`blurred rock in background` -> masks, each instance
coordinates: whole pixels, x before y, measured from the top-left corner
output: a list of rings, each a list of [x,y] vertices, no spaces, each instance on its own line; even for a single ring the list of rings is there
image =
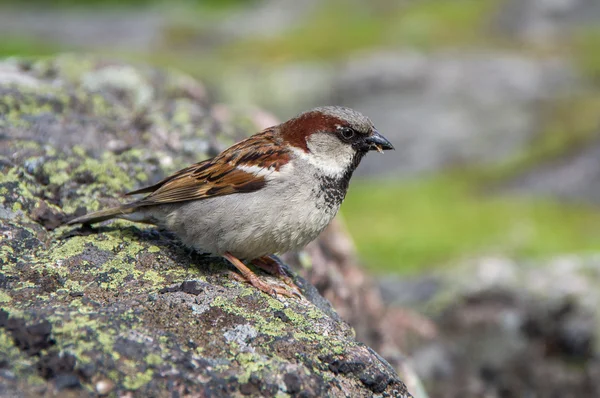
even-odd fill
[[[583,25],[595,25],[600,18],[600,4],[593,0],[509,0],[504,2],[497,16],[496,25],[498,32],[508,37],[532,44],[550,45],[554,42],[566,39]]]
[[[432,318],[437,326],[437,335],[426,339],[413,333],[401,342],[411,359],[410,363],[424,380],[432,397],[529,396],[572,396],[591,397],[600,395],[600,387],[597,382],[600,371],[596,345],[598,338],[597,310],[600,300],[597,288],[600,284],[600,268],[598,255],[584,257],[568,256],[554,259],[547,263],[519,263],[507,258],[489,257],[472,261],[452,270],[425,277],[382,281],[381,286],[386,305],[418,308]]]

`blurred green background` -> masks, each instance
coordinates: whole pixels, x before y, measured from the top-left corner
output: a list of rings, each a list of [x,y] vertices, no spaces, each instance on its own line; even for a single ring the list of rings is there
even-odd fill
[[[370,116],[383,134],[390,138],[399,150],[396,155],[374,156],[354,180],[342,211],[365,266],[377,273],[415,273],[453,264],[473,256],[500,255],[521,259],[551,257],[562,254],[600,251],[599,167],[594,161],[600,132],[600,25],[588,21],[591,11],[552,10],[537,17],[524,1],[479,0],[347,1],[238,1],[65,0],[49,3],[41,0],[24,2],[0,0],[0,56],[45,56],[59,52],[90,52],[131,61],[181,69],[205,82],[214,99],[240,107],[262,107],[284,120],[311,106],[336,103],[352,106]]]

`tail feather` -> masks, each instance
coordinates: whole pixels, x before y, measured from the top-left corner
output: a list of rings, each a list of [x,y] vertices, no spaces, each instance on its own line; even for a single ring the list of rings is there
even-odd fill
[[[121,218],[138,210],[137,207],[124,205],[117,207],[111,208],[94,212],[75,218],[67,222],[66,225],[81,224],[92,224],[108,220],[115,218]]]

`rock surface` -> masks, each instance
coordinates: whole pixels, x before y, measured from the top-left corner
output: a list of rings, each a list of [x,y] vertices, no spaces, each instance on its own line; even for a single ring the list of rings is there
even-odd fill
[[[169,233],[120,221],[91,230],[59,227],[68,216],[115,204],[119,193],[156,180],[173,169],[211,155],[247,133],[253,124],[249,119],[209,106],[202,85],[185,76],[78,57],[63,56],[40,62],[3,62],[0,70],[0,396],[60,395],[75,396],[134,393],[138,395],[255,396],[411,396],[391,366],[371,349],[355,340],[353,331],[310,284],[295,276],[303,291],[304,299],[274,299],[227,277],[232,268],[221,260],[189,252]]]

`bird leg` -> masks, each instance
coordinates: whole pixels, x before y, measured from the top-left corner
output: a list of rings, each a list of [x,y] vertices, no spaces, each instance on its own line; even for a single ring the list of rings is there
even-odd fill
[[[227,252],[222,256],[229,261],[242,275],[232,274],[235,279],[250,283],[253,286],[263,292],[275,297],[279,294],[288,297],[292,297],[295,295],[299,295],[295,292],[291,292],[284,288],[279,286],[271,285],[263,281],[240,260]]]
[[[294,282],[291,277],[287,275],[280,260],[274,256],[265,256],[257,258],[251,261],[252,264],[261,269],[279,278],[285,283],[296,291],[300,292],[299,288]]]

